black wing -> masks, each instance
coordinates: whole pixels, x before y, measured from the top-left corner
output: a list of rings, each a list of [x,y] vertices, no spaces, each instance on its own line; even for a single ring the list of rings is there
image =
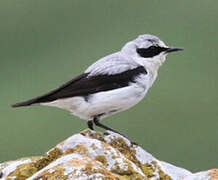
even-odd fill
[[[123,72],[119,74],[111,75],[88,76],[88,73],[83,74],[78,76],[70,81],[64,84],[57,89],[50,92],[44,95],[19,103],[12,105],[12,107],[28,106],[33,104],[50,102],[55,100],[60,99],[78,96],[82,96],[86,97],[91,94],[103,91],[106,91],[124,87],[127,86],[130,82],[134,82],[136,76],[140,74],[147,74],[147,73],[146,69],[142,66],[137,67],[137,68]]]

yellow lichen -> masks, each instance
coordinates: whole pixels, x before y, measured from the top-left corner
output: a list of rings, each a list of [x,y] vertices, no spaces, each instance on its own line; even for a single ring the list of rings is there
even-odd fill
[[[154,173],[155,172],[155,168],[151,165],[147,163],[143,165],[142,164],[141,168],[144,174],[148,177],[149,177],[149,178],[154,176],[153,172]]]
[[[42,172],[35,180],[41,179],[44,180],[49,180],[47,179],[51,180],[64,179],[68,179],[68,175],[66,175],[64,174],[65,170],[63,167],[59,166],[55,166],[51,168],[54,171],[47,171],[47,170]]]
[[[131,176],[127,175],[125,175],[122,177],[126,180],[147,180],[147,178],[145,177],[140,176],[142,175],[137,174],[135,175],[129,175]]]
[[[100,162],[105,166],[107,165],[107,161],[106,157],[102,155],[99,155],[95,157],[95,161],[96,160]]]
[[[214,169],[210,170],[210,171],[209,175],[211,180],[217,180],[218,178],[218,169]]]
[[[39,170],[46,166],[51,162],[55,160],[61,156],[63,154],[61,150],[60,149],[55,147],[56,148],[51,149],[47,154],[34,163],[34,166]]]
[[[89,152],[89,151],[87,146],[82,144],[80,144],[76,145],[72,150],[73,150],[73,153],[77,153],[83,156],[88,156]]]
[[[91,129],[87,129],[79,133],[82,134],[84,136],[88,137],[102,141],[104,141],[104,135],[101,133],[94,131],[89,130]]]
[[[63,154],[61,150],[59,148],[55,147],[56,148],[51,149],[45,156],[47,159],[52,160],[56,159],[62,155]]]
[[[6,179],[11,179],[11,177],[15,177],[12,179],[17,180],[22,180],[27,179],[27,178],[32,176],[33,174],[37,172],[38,169],[32,165],[34,164],[32,163],[26,163],[28,164],[23,164],[18,166],[17,168],[16,166],[16,170],[10,173]]]
[[[75,153],[79,154],[83,156],[88,156],[89,152],[88,147],[85,145],[79,144],[77,145],[73,148],[69,148],[65,149],[65,153],[63,154],[68,154]]]
[[[99,164],[100,167],[97,169],[92,167],[97,166],[95,165],[99,163],[96,161],[88,161],[88,163],[86,159],[86,163],[84,168],[82,169],[83,173],[87,175],[98,174],[98,173],[103,175],[104,179],[107,180],[124,180],[121,176],[114,174],[107,170],[106,169],[105,167]]]
[[[124,160],[123,164],[121,165],[124,166],[124,163],[128,168],[126,169],[125,167],[125,169],[120,167],[119,163],[117,161],[111,171],[112,172],[116,174],[117,174],[121,175],[124,179],[129,180],[135,179],[138,180],[136,179],[141,180],[145,178],[146,177],[141,177],[143,176],[139,174],[132,166],[132,165],[129,160]]]
[[[121,168],[119,163],[117,161],[115,164],[113,170],[112,168],[112,172],[122,175],[122,176],[127,175],[129,176],[130,175],[134,174],[131,164],[129,162],[125,161],[126,162],[123,162],[121,166],[124,166],[124,163],[127,167],[128,165],[128,169],[125,170],[124,168]]]
[[[95,144],[92,144],[91,147],[94,151],[95,150],[98,148]]]
[[[16,167],[16,170],[9,174],[8,177],[9,179],[13,176],[15,180],[22,180],[27,178],[31,176],[44,167],[48,165],[48,164],[56,159],[62,155],[62,154],[61,150],[57,148],[54,148],[48,152],[45,156],[41,157],[34,157],[32,158],[32,162],[20,165]]]
[[[171,177],[163,172],[161,169],[161,168],[156,161],[152,161],[151,163],[155,168],[159,175],[160,179],[161,180],[171,180]]]
[[[66,148],[64,152],[64,154],[70,154],[74,152],[74,149],[72,148]]]
[[[74,158],[71,159],[66,161],[65,163],[69,165],[69,164],[74,167],[79,167],[84,166],[84,162],[81,160]]]
[[[129,160],[131,161],[139,167],[141,167],[141,163],[139,161],[136,157],[136,150],[132,145],[128,145],[125,140],[126,139],[124,139],[120,137],[116,138],[114,138],[112,142],[109,143],[109,144],[120,152]]]
[[[128,145],[127,144],[123,138],[119,137],[118,138],[114,138],[112,142],[109,143],[110,145],[120,151],[123,155],[127,155],[128,157],[132,156],[129,154],[133,149]]]
[[[161,170],[159,170],[159,172],[160,180],[171,180],[171,177],[167,175]]]

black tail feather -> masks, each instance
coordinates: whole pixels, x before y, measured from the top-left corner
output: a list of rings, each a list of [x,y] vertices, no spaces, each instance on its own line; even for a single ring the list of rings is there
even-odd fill
[[[11,105],[11,107],[16,108],[16,107],[20,107],[29,106],[37,103],[36,100],[37,99],[32,99],[30,100],[18,103]]]

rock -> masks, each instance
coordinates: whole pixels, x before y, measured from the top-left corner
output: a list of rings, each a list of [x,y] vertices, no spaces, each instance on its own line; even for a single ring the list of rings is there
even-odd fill
[[[188,176],[183,179],[185,180],[218,180],[218,169],[211,169],[211,170],[199,172]]]
[[[81,133],[73,135],[50,150],[43,156],[39,157],[32,157],[19,159],[14,161],[10,161],[0,164],[0,179],[11,180],[21,180],[25,179],[32,180],[56,180],[54,179],[63,180],[73,179],[78,180],[148,180],[214,180],[218,179],[218,170],[214,169],[207,171],[196,173],[194,174],[187,170],[159,160],[154,157],[139,146],[130,143],[130,141],[122,136],[113,132],[101,133],[87,129],[81,132]]]

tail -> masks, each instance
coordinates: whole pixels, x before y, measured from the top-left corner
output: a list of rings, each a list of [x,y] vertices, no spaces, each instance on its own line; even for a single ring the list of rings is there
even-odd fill
[[[21,107],[34,105],[39,104],[45,102],[49,102],[50,100],[49,98],[52,93],[56,91],[52,91],[48,93],[34,98],[30,99],[26,101],[20,102],[12,105],[10,106],[14,108],[18,107]]]
[[[39,103],[37,101],[37,99],[31,99],[26,101],[20,102],[12,105],[10,106],[14,108],[19,107],[30,106],[31,105]]]

